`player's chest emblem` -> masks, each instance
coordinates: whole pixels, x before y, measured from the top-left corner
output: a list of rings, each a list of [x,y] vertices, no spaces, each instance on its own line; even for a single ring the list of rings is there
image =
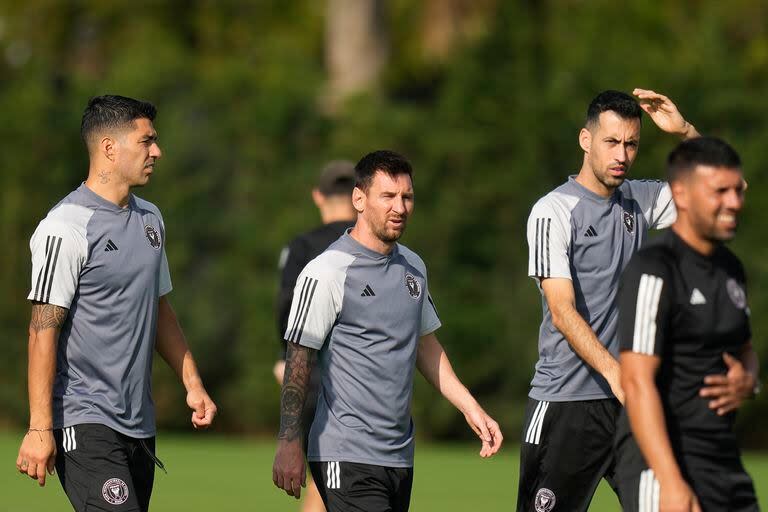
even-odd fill
[[[151,247],[159,250],[161,246],[161,240],[160,235],[156,229],[150,225],[146,225],[145,228],[145,235]]]
[[[623,223],[625,228],[629,234],[633,233],[635,226],[635,221],[634,217],[632,213],[627,211],[623,211]]]
[[[739,309],[744,309],[746,306],[746,295],[742,287],[738,283],[735,279],[729,278],[726,283],[726,287],[729,297],[735,306]]]
[[[421,294],[421,286],[417,279],[410,273],[406,273],[405,278],[405,284],[408,292],[410,296],[414,299],[418,299]]]

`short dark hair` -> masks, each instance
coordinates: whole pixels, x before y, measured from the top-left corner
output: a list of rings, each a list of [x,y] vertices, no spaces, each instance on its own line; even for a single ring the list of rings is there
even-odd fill
[[[356,187],[364,191],[367,191],[373,180],[374,175],[379,171],[383,172],[393,177],[402,174],[406,174],[412,178],[412,169],[411,165],[405,157],[391,150],[378,150],[365,155],[355,166]]]
[[[81,126],[81,137],[84,143],[88,146],[90,138],[95,134],[105,129],[123,129],[133,126],[133,122],[137,119],[145,118],[154,121],[156,114],[156,107],[151,103],[117,95],[102,95],[90,99],[82,117]]]
[[[637,101],[630,95],[620,91],[612,90],[607,90],[600,93],[592,100],[587,109],[586,122],[586,128],[591,129],[598,124],[600,113],[608,111],[615,113],[624,119],[635,119],[642,120],[642,111]]]
[[[727,142],[715,137],[699,137],[682,141],[669,155],[667,159],[667,181],[672,182],[677,181],[692,173],[698,165],[715,167],[736,168],[741,168],[741,160],[738,154]]]

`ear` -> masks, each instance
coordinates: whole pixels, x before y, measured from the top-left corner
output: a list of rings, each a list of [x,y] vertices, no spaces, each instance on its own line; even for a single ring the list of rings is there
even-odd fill
[[[109,137],[102,137],[99,142],[99,152],[103,155],[109,160],[113,162],[115,161],[117,149],[117,145],[115,140]]]
[[[312,191],[312,198],[314,203],[318,209],[322,208],[325,202],[325,198],[321,192],[317,188],[313,188]]]
[[[365,208],[367,198],[365,193],[359,187],[354,187],[352,194],[352,203],[354,208],[358,213],[358,214],[363,212]]]
[[[686,179],[679,179],[669,184],[672,194],[673,200],[678,210],[685,210],[689,209],[689,205],[690,199]]]
[[[582,128],[579,133],[579,144],[582,149],[585,153],[589,153],[591,149],[592,135],[590,131],[586,128]]]

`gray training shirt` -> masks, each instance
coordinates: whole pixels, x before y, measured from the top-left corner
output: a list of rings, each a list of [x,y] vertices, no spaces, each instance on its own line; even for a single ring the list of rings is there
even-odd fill
[[[297,280],[285,340],[319,350],[321,385],[315,417],[310,431],[307,458],[311,461],[343,461],[391,467],[413,467],[413,429],[410,411],[418,338],[434,331],[441,325],[428,291],[426,267],[418,255],[398,243],[387,256],[360,245],[348,232],[304,268]]]
[[[573,282],[577,310],[590,326],[600,341],[614,357],[618,357],[617,323],[618,319],[617,294],[621,273],[645,239],[649,228],[661,229],[670,225],[677,218],[669,187],[663,182],[652,180],[627,180],[608,198],[601,197],[582,186],[571,176],[568,181],[543,197],[535,204],[529,217],[527,231],[529,250],[528,275],[536,279],[540,290],[540,278],[566,278]],[[542,292],[543,319],[539,334],[539,354],[529,396],[538,401],[574,401],[614,397],[607,381],[580,358],[552,322],[551,313]]]
[[[59,336],[53,399],[54,428],[62,428],[84,423],[102,424],[131,437],[143,438],[155,436],[155,415],[151,392],[151,370],[155,340],[158,298],[172,289],[164,247],[165,232],[161,215],[156,206],[131,194],[128,207],[122,208],[99,196],[83,184],[55,206],[39,224],[30,241],[32,257],[32,282],[28,299],[66,308],[70,311]]]

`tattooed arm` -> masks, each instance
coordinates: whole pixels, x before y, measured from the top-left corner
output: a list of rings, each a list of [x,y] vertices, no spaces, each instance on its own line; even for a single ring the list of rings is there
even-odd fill
[[[302,441],[301,416],[309,385],[310,375],[314,361],[316,350],[293,343],[288,343],[287,347],[284,380],[281,395],[281,416],[277,451],[273,467],[273,481],[276,486],[286,491],[288,495],[299,498],[301,493],[301,487],[306,486],[306,474]]]
[[[59,333],[68,314],[68,309],[50,304],[33,302],[29,330],[28,355],[28,385],[30,416],[30,430],[22,441],[17,460],[17,470],[35,479],[43,486],[46,478],[46,469],[52,474],[54,466],[56,450],[52,430],[53,425],[52,404],[53,383],[56,370],[56,352]]]

